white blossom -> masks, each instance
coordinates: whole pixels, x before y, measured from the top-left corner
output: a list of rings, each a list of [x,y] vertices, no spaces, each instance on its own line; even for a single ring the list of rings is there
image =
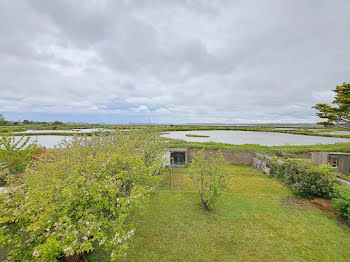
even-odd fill
[[[73,249],[71,247],[67,247],[67,248],[63,250],[66,254],[67,253],[71,251]]]
[[[99,243],[100,246],[104,244],[107,239],[107,237],[104,237]]]
[[[40,257],[40,253],[36,250],[35,249],[32,255],[34,257]]]

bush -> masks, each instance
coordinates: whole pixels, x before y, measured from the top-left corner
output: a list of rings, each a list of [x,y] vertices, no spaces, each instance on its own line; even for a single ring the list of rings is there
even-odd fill
[[[285,169],[285,165],[280,163],[277,159],[278,158],[272,158],[272,160],[269,164],[268,162],[268,166],[270,169],[270,176],[277,178],[279,180],[284,181]]]
[[[211,155],[206,159],[204,149],[203,149],[195,155],[193,160],[189,165],[189,175],[194,182],[197,188],[201,198],[201,202],[205,208],[208,208],[214,204],[223,191],[225,186],[225,178],[228,172],[222,153],[217,156]]]
[[[306,198],[317,197],[321,197],[330,198],[332,194],[334,186],[337,180],[336,174],[332,168],[328,165],[319,166],[314,163],[297,160],[284,160],[282,164],[276,160],[271,163],[271,175],[279,179],[285,183],[296,195]]]
[[[29,163],[33,161],[32,157],[38,152],[38,147],[35,142],[30,142],[30,137],[21,136],[17,139],[10,130],[7,134],[0,136],[0,160],[6,161],[8,165],[8,169],[13,173],[23,171]]]
[[[9,174],[10,173],[8,168],[6,167],[8,166],[6,162],[0,162],[0,185],[6,184],[5,183]]]
[[[341,215],[345,217],[350,221],[350,187],[340,186],[341,185],[336,185],[334,188],[334,192],[332,200],[332,205],[334,209],[338,211]]]
[[[60,257],[80,256],[90,252],[98,247],[110,253],[111,260],[115,260],[126,252],[127,246],[127,240],[134,234],[134,228],[125,222],[131,211],[146,200],[157,180],[154,171],[159,167],[160,159],[163,154],[159,141],[152,133],[140,132],[117,132],[108,136],[76,137],[71,141],[62,143],[59,148],[47,151],[42,157],[26,170],[22,185],[17,187],[12,193],[2,194],[0,201],[0,223],[16,223],[18,229],[13,235],[4,230],[0,230],[0,240],[3,239],[3,246],[8,246],[8,261],[54,261]]]

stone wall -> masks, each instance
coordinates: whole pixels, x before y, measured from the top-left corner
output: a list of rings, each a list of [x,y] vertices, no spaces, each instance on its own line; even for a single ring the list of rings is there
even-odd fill
[[[264,173],[269,174],[270,174],[270,169],[269,164],[272,160],[272,158],[267,156],[256,153],[255,152],[251,158],[251,166],[252,166],[257,169],[264,172]]]

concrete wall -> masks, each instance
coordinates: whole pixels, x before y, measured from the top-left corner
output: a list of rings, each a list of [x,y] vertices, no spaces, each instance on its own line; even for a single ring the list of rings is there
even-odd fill
[[[225,161],[234,164],[250,164],[253,153],[248,151],[230,150],[221,150],[209,149],[205,149],[205,153],[207,157],[211,154],[218,154],[220,151],[223,154]],[[195,154],[196,154],[202,149],[194,148],[188,148],[187,151],[187,158],[188,162],[191,162]]]
[[[225,161],[234,164],[248,164],[261,171],[267,174],[270,174],[270,163],[273,159],[271,157],[257,153],[247,151],[231,150],[221,150],[224,156]],[[192,161],[195,154],[199,152],[202,149],[194,148],[167,148],[168,153],[165,154],[164,159],[170,158],[170,151],[186,152],[186,158],[188,162]],[[319,164],[328,164],[328,155],[332,153],[318,152],[313,152],[312,155],[312,162],[315,162]],[[343,160],[339,162],[339,167],[349,169],[350,165],[350,155],[344,156],[340,155]],[[210,153],[216,154],[220,152],[220,150],[210,149],[205,149],[206,156],[210,156]],[[340,179],[339,178],[340,183],[346,186],[350,186],[350,182]],[[280,160],[276,160],[280,163],[284,162]]]
[[[337,171],[341,173],[346,175],[350,173],[350,156],[348,155],[335,155],[331,154],[330,153],[329,158],[336,159],[338,160],[338,164]]]
[[[272,158],[267,156],[256,153],[255,152],[251,159],[251,166],[252,166],[257,169],[264,172],[264,173],[269,174],[270,174],[270,169],[269,164],[272,160]]]
[[[318,165],[327,164],[328,164],[328,154],[330,153],[326,152],[312,152],[311,157],[311,161],[318,164]]]
[[[346,175],[350,173],[350,155],[348,154],[335,153],[327,152],[312,152],[312,155],[311,160],[319,165],[328,164],[330,159],[337,159],[338,163],[338,167],[336,168],[337,172],[339,172]]]

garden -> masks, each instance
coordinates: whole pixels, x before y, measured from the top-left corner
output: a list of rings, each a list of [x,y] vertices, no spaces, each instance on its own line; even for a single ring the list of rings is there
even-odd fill
[[[350,193],[349,188],[338,185],[335,172],[328,166],[319,166],[295,160],[287,160],[282,163],[276,161],[269,176],[249,166],[243,165],[230,165],[225,163],[221,154],[206,156],[203,149],[186,168],[163,168],[165,142],[152,129],[141,129],[133,131],[86,136],[77,136],[53,149],[45,150],[23,138],[16,141],[11,134],[2,137],[0,150],[2,183],[7,191],[0,194],[0,258],[9,261],[234,261],[347,261],[350,256]]]

